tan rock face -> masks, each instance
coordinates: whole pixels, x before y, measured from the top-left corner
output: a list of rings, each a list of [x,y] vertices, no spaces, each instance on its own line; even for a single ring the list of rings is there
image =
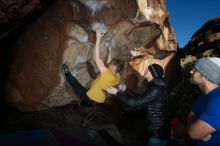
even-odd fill
[[[105,26],[107,31],[101,41],[100,50],[101,59],[105,60],[108,46],[112,46],[112,57],[119,58],[125,61],[126,67],[122,73],[122,78],[129,87],[137,90],[141,85],[141,76],[145,67],[152,63],[157,63],[163,66],[164,70],[175,54],[177,44],[174,33],[170,25],[164,1],[161,4],[156,1],[151,1],[149,6],[145,9],[151,9],[151,12],[143,11],[145,7],[141,7],[140,3],[137,4],[135,0],[106,0],[100,1],[96,0],[91,1],[81,0],[77,1],[61,0],[57,0],[53,4],[47,11],[34,22],[29,25],[26,30],[13,45],[14,52],[14,60],[11,67],[10,78],[7,85],[7,91],[8,95],[7,100],[10,105],[22,111],[42,110],[51,107],[64,105],[70,103],[74,100],[78,100],[66,82],[61,69],[62,62],[68,63],[71,71],[85,87],[89,87],[92,80],[96,73],[97,69],[92,60],[95,40],[95,34],[93,30],[93,23],[102,22]],[[139,16],[134,19],[138,6],[144,18]]]
[[[162,35],[158,38],[156,42],[160,50],[176,50],[177,46],[177,43],[174,34],[174,32],[170,24],[167,10],[166,9],[166,5],[165,0],[137,0],[137,1],[139,8],[140,13],[146,18],[141,20],[146,20],[154,23],[159,24],[160,27],[162,31]]]

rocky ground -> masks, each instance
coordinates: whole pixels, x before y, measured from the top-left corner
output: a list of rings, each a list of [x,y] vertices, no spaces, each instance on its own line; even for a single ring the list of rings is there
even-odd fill
[[[91,107],[81,107],[75,103],[71,104],[61,107],[52,108],[48,110],[35,112],[25,113],[20,112],[14,109],[7,107],[5,103],[1,105],[1,115],[2,115],[0,127],[0,134],[5,133],[19,131],[23,130],[27,131],[30,130],[34,130],[42,128],[68,128],[72,129],[77,128],[93,128],[98,131],[105,130],[110,135],[117,141],[125,145],[133,146],[131,145],[139,146],[146,145],[146,140],[145,123],[143,111],[132,110],[125,106],[117,102],[110,103],[112,104],[95,105]],[[169,144],[169,146],[179,146],[172,141]],[[180,142],[183,144],[184,145],[184,142]]]
[[[32,130],[42,128],[93,128],[97,130],[105,130],[115,139],[120,142],[125,144],[136,143],[142,144],[145,143],[145,127],[144,118],[141,111],[120,111],[120,106],[115,104],[113,105],[106,104],[102,105],[95,105],[91,107],[81,107],[77,104],[70,104],[65,106],[53,108],[43,111],[24,113],[18,111],[10,108],[5,105],[1,105],[1,109],[2,116],[0,129],[1,133],[18,131],[19,130]]]

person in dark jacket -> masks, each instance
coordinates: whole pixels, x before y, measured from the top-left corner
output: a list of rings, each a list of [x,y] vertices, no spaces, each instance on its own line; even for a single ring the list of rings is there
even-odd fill
[[[168,101],[167,84],[164,78],[163,77],[163,73],[164,73],[163,69],[160,65],[156,64],[152,64],[147,67],[145,71],[144,76],[148,81],[149,82],[148,86],[145,91],[141,94],[136,93],[128,89],[127,90],[125,85],[120,85],[118,89],[114,87],[110,87],[106,88],[106,91],[111,94],[116,95],[123,102],[131,107],[136,108],[144,108],[146,115],[146,120],[149,137],[148,146],[165,146],[170,136],[170,128],[168,120],[167,109],[168,109],[167,105]]]

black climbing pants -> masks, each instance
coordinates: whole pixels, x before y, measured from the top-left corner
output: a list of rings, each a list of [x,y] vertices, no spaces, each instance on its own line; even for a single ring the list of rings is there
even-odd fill
[[[86,95],[87,89],[80,84],[74,76],[73,77],[71,73],[67,73],[65,74],[66,78],[66,79],[71,86],[77,96],[83,101],[89,104],[93,103],[92,102],[88,96]]]

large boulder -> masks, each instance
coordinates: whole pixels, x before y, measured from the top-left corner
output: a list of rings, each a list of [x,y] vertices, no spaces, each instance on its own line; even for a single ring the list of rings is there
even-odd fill
[[[220,54],[220,16],[218,16],[212,19],[211,19],[207,22],[199,29],[193,35],[190,40],[183,48],[183,56],[190,55],[196,56],[198,58],[204,56],[219,56]]]
[[[95,33],[93,29],[93,24],[102,22],[106,27],[106,32],[101,41],[100,50],[100,54],[102,59],[106,58],[108,46],[112,46],[112,57],[121,59],[125,62],[126,67],[122,73],[122,79],[132,88],[136,89],[141,88],[141,76],[145,67],[152,63],[157,63],[161,65],[166,69],[171,59],[175,56],[177,44],[172,27],[170,26],[168,14],[166,10],[165,1],[160,2],[158,1],[152,1],[147,5],[146,9],[151,9],[152,14],[148,17],[148,12],[143,13],[143,5],[137,4],[135,0],[108,0],[104,1],[92,0],[91,1],[79,0],[72,1],[68,0],[56,0],[49,8],[46,12],[30,23],[19,37],[13,44],[13,59],[6,88],[7,92],[6,99],[11,106],[23,111],[28,111],[41,110],[56,106],[60,106],[68,104],[75,100],[79,100],[66,82],[61,67],[63,62],[68,63],[72,72],[83,86],[88,87],[93,79],[97,69],[92,60],[95,38]],[[141,14],[135,15],[138,10],[140,9]],[[94,74],[91,74],[92,69]]]

